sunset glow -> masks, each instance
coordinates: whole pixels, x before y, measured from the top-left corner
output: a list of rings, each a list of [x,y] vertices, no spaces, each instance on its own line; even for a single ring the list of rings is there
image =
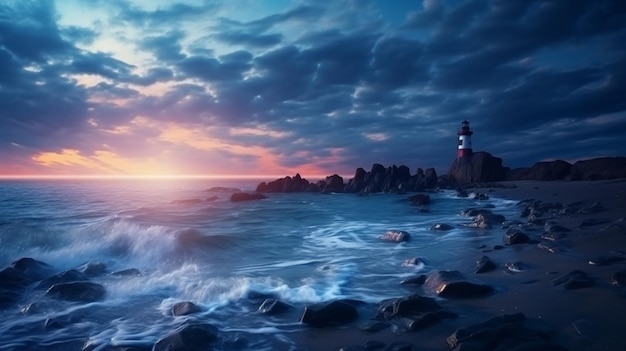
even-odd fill
[[[408,2],[386,1],[277,1],[261,2],[183,0],[174,2],[133,0],[95,2],[83,0],[51,1],[3,1],[0,8],[0,176],[152,176],[295,175],[353,174],[356,167],[370,168],[374,163],[436,169],[444,174],[456,155],[456,130],[461,120],[470,120],[475,131],[474,147],[504,158],[508,167],[523,167],[542,159],[574,159],[625,154],[626,107],[624,103],[626,54],[621,41],[626,35],[626,27],[601,24],[620,23],[626,11],[620,2],[605,0],[576,3],[536,1],[503,2],[487,0],[465,2],[442,0]]]

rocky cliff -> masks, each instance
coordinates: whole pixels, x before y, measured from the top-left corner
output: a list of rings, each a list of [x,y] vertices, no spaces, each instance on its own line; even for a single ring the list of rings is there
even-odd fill
[[[472,158],[462,159],[457,158],[453,162],[448,173],[448,180],[454,183],[460,184],[484,182],[493,182],[505,180],[505,176],[508,171],[508,168],[503,167],[501,158],[492,156],[489,152],[474,152],[471,157]]]

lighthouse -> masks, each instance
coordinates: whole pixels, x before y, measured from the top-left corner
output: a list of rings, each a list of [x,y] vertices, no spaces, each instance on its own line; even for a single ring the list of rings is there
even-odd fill
[[[472,149],[471,136],[474,132],[470,130],[469,121],[465,120],[461,123],[461,127],[457,133],[458,137],[458,148],[457,157],[460,159],[470,159],[472,155]]]

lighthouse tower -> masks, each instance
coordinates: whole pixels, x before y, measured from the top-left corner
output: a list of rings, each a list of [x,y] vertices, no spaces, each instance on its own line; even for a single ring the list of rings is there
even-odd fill
[[[461,123],[461,127],[457,133],[458,137],[458,150],[457,157],[460,159],[470,159],[472,155],[472,149],[471,136],[474,132],[470,130],[469,121],[465,120]]]

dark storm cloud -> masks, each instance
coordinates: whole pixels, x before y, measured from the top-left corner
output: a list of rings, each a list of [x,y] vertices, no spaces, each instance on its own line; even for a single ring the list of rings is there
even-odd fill
[[[0,45],[25,63],[37,62],[42,63],[53,55],[72,52],[73,46],[61,38],[54,14],[54,9],[51,1],[19,1],[12,7],[8,4],[0,4]],[[15,21],[21,18],[28,20]]]
[[[114,15],[109,24],[131,26],[142,35],[132,46],[155,60],[137,66],[110,53],[76,48],[97,41],[101,32],[81,27],[59,27],[52,1],[16,2],[16,6],[0,5],[0,144],[13,155],[65,147],[94,152],[96,139],[122,154],[142,156],[160,152],[156,143],[139,150],[142,140],[158,140],[159,130],[150,127],[128,136],[111,132],[140,116],[161,122],[173,122],[191,129],[209,126],[221,132],[214,137],[225,143],[264,147],[277,156],[283,166],[299,166],[312,161],[334,172],[351,173],[356,166],[368,169],[373,162],[408,165],[412,170],[434,166],[445,171],[455,155],[457,127],[464,118],[470,120],[475,131],[474,146],[503,157],[508,166],[527,166],[540,159],[625,154],[621,131],[626,130],[626,54],[623,43],[626,38],[626,1],[511,1],[491,0],[445,1],[429,0],[406,15],[404,23],[386,22],[375,6],[393,6],[393,2],[380,4],[347,1],[323,5],[301,5],[249,21],[222,12],[216,2],[204,2],[199,5],[176,4],[149,9],[141,8],[127,1],[115,0],[107,9]],[[227,132],[236,127],[269,129],[274,136]],[[164,145],[196,159],[199,151],[169,141]],[[239,157],[225,151],[205,158],[214,161]],[[72,74],[103,80],[88,87]],[[144,93],[156,83],[167,88],[156,94]],[[254,155],[231,165],[258,161]],[[88,121],[96,122],[101,131],[95,130]],[[197,26],[185,27],[181,24],[193,21]],[[118,31],[127,41],[133,36]]]

